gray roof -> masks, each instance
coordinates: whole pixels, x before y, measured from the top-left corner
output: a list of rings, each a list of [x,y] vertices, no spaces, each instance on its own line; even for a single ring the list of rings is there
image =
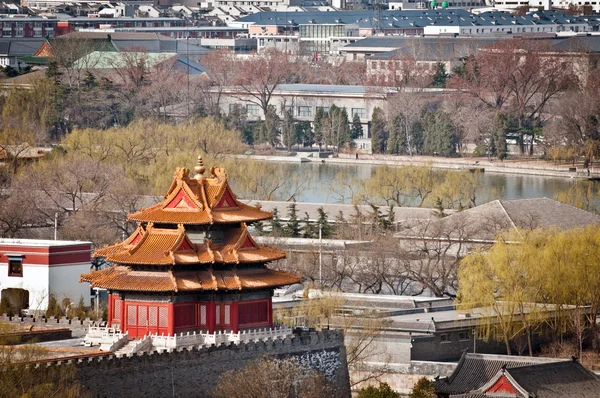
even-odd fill
[[[7,38],[3,39],[0,39],[0,54],[4,56],[13,56],[17,57],[31,55],[35,54],[40,47],[41,47],[45,40],[44,38],[27,39],[25,38]]]
[[[396,57],[409,56],[422,61],[434,61],[462,59],[472,55],[481,49],[490,45],[499,40],[508,40],[512,38],[516,40],[522,40],[522,37],[498,36],[485,38],[475,37],[404,37],[400,40],[388,40],[383,42],[395,50],[374,55],[371,59],[388,59]],[[532,38],[540,41],[540,45],[548,43],[553,51],[569,51],[600,52],[600,36],[556,37],[544,35]],[[361,47],[382,47],[375,37],[346,45],[344,48]]]
[[[576,360],[551,363],[537,364],[529,366],[524,366],[507,370],[507,372],[519,385],[533,396],[537,398],[586,398],[600,395],[600,381],[599,377],[586,369]]]
[[[239,19],[237,22],[264,25],[294,26],[312,24],[357,24],[360,28],[405,29],[422,28],[429,25],[446,26],[506,26],[576,24],[588,24],[598,17],[575,17],[556,11],[540,11],[532,12],[522,16],[500,11],[491,11],[478,14],[472,14],[465,10],[459,9],[444,9],[440,10],[384,10],[381,14],[381,22],[373,12],[368,10],[360,11],[298,12],[264,12],[252,14]]]
[[[210,50],[182,39],[174,39],[157,33],[143,32],[79,32],[79,31],[56,37],[55,40],[70,39],[74,38],[86,40],[110,40],[115,47],[121,51],[136,48],[141,48],[150,53],[156,53],[165,52],[183,54],[198,55],[206,54]]]
[[[447,378],[436,380],[435,385],[436,392],[443,394],[464,394],[477,390],[482,387],[487,383],[504,367],[508,369],[513,368],[560,361],[569,361],[564,359],[544,358],[537,357],[475,354],[465,352],[461,358],[453,373]]]
[[[454,239],[481,241],[494,241],[500,233],[518,229],[552,228],[562,230],[577,228],[600,223],[600,215],[595,214],[548,198],[531,198],[529,199],[503,200],[496,200],[456,213],[413,230],[399,233],[397,237],[405,237],[411,235],[430,237],[444,236]]]

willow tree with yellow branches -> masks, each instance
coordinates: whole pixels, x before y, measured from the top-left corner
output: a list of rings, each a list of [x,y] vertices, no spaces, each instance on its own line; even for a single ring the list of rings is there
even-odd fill
[[[500,236],[495,244],[487,251],[474,252],[463,259],[459,268],[459,289],[458,293],[459,309],[490,315],[479,326],[485,337],[503,341],[510,355],[511,345],[517,337],[526,336],[530,356],[533,352],[531,334],[544,326],[558,338],[567,332],[577,337],[580,354],[583,350],[583,341],[587,334],[595,335],[596,315],[600,307],[600,226],[591,227],[561,231],[540,229],[529,231],[520,231]]]

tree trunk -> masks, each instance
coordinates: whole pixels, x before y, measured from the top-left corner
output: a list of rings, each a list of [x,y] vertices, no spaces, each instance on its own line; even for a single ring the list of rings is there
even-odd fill
[[[507,355],[511,355],[511,350],[510,343],[508,338],[509,337],[505,335],[504,338],[504,340],[507,352]]]

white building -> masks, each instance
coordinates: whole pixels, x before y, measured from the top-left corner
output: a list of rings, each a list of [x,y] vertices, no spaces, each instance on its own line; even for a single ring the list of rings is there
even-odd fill
[[[45,311],[48,307],[48,301],[51,294],[60,302],[66,297],[77,303],[82,297],[86,305],[90,305],[90,289],[88,283],[79,283],[80,274],[90,272],[92,242],[49,240],[15,239],[0,239],[0,292],[2,299],[8,299],[16,309],[28,309],[32,311]]]
[[[350,123],[356,113],[359,117],[363,128],[363,136],[355,141],[357,148],[367,152],[371,152],[370,125],[371,117],[376,106],[383,108],[390,93],[384,92],[379,88],[362,86],[318,85],[312,84],[282,84],[277,87],[273,93],[270,103],[281,113],[291,110],[295,120],[313,122],[316,111],[320,108],[327,112],[332,105],[346,109]],[[264,115],[259,106],[251,98],[248,94],[234,87],[223,89],[220,106],[224,114],[228,114],[233,111],[235,106],[241,106],[245,108],[248,120],[264,120]]]

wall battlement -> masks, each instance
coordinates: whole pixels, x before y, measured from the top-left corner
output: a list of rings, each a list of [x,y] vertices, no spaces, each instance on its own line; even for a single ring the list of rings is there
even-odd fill
[[[98,396],[124,397],[141,396],[148,398],[165,396],[165,391],[175,390],[176,396],[189,397],[208,396],[217,383],[219,376],[229,370],[240,369],[249,362],[263,357],[296,358],[300,363],[325,373],[336,386],[340,397],[350,397],[350,390],[343,332],[336,330],[325,330],[317,332],[302,332],[286,338],[236,344],[205,347],[186,347],[158,352],[131,354],[120,358],[113,355],[66,360],[58,360],[35,365],[42,371],[46,368],[73,365],[84,390]]]
[[[25,317],[11,316],[7,314],[2,314],[0,317],[0,322],[6,322],[10,323],[30,326],[31,325],[38,325],[46,327],[58,327],[62,328],[67,327],[73,329],[88,329],[90,325],[94,324],[96,322],[88,318],[84,319],[63,317],[58,318],[54,317],[44,318],[46,317],[33,317],[29,316]]]

